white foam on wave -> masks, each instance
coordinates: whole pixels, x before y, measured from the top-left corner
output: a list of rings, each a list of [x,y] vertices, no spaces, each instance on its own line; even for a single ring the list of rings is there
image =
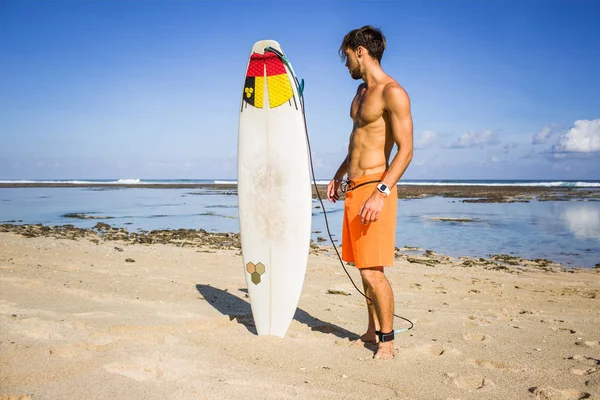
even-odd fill
[[[580,187],[596,187],[600,186],[600,182],[575,182],[575,185],[573,186]]]
[[[526,187],[553,187],[600,188],[600,181],[528,181],[524,182],[506,181],[502,182],[494,181],[434,181],[401,181],[396,185],[401,186],[483,186],[494,187],[503,186]],[[117,180],[98,180],[94,181],[84,180],[0,180],[0,184],[59,184],[90,185],[113,184],[133,185],[142,183],[140,179],[126,178],[122,178]],[[182,184],[192,184],[197,182],[159,181],[147,181],[143,183],[154,184],[169,184],[173,183]],[[212,184],[219,185],[238,185],[237,180],[214,180]],[[327,180],[317,180],[317,185],[326,185],[331,181]]]
[[[412,182],[400,181],[397,185],[416,186],[420,185],[427,186],[479,186],[498,187],[502,186],[523,187],[600,187],[600,182],[569,182],[559,181],[519,182],[446,182]]]
[[[99,181],[75,180],[0,180],[0,184],[68,184],[79,185],[83,184],[88,185],[115,184],[136,184],[140,183],[140,179],[120,179],[115,181],[109,181],[105,180]]]
[[[85,181],[81,180],[0,180],[0,183],[9,184],[36,184],[40,183],[61,184],[93,184],[106,183],[104,182]]]
[[[116,183],[121,184],[138,184],[140,183],[140,179],[118,179]]]

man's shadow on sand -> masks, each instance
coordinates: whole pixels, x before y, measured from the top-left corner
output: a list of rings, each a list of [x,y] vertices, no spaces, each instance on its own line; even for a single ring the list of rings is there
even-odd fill
[[[235,320],[246,327],[252,334],[257,334],[252,315],[250,304],[227,291],[216,288],[209,285],[197,284],[196,288],[203,298],[222,314],[228,316],[231,320]],[[310,327],[312,331],[317,331],[322,333],[331,334],[343,339],[355,340],[360,339],[358,335],[345,329],[331,323],[325,322],[312,316],[308,313],[298,307],[293,319]],[[242,292],[247,293],[247,289],[238,289]]]

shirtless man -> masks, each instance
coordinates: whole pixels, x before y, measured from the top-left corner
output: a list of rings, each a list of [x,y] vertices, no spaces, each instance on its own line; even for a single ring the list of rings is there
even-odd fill
[[[368,329],[360,338],[361,342],[379,344],[374,359],[392,359],[394,354],[393,335],[394,302],[392,289],[384,273],[384,266],[393,266],[394,256],[397,199],[396,184],[410,163],[413,155],[412,122],[409,97],[403,88],[381,68],[380,62],[385,48],[385,38],[379,30],[367,25],[347,33],[340,47],[340,55],[354,80],[363,79],[351,104],[350,115],[354,123],[349,142],[348,153],[327,188],[327,197],[332,203],[339,199],[338,189],[346,190],[342,239],[342,259],[347,262],[353,262],[360,271],[366,295],[374,302],[367,301],[368,317]],[[390,156],[395,143],[398,147],[398,152],[389,164]],[[345,174],[349,179],[343,181]]]

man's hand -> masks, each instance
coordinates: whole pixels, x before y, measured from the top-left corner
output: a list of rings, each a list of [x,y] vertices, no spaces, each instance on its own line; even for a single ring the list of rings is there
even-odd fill
[[[339,200],[338,190],[343,180],[339,180],[334,178],[330,182],[327,187],[327,197],[330,202],[334,203],[338,200]]]
[[[361,223],[366,224],[377,221],[378,218],[383,208],[386,195],[376,190],[365,202],[361,208],[359,214]]]

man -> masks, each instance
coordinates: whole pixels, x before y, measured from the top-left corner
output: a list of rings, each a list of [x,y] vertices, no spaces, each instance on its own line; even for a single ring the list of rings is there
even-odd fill
[[[409,97],[403,88],[392,78],[384,72],[380,64],[386,43],[381,31],[370,26],[365,26],[348,33],[344,38],[339,51],[353,79],[363,79],[351,104],[350,115],[354,123],[349,142],[348,153],[327,188],[327,197],[332,203],[339,199],[338,189],[346,190],[342,239],[342,259],[347,262],[353,262],[360,271],[366,295],[374,302],[367,301],[368,315],[368,329],[360,338],[362,342],[379,344],[374,359],[393,359],[393,326],[394,302],[392,289],[384,273],[384,267],[393,265],[394,261],[397,196],[396,184],[410,163],[413,155],[412,122]],[[390,164],[389,158],[395,143],[399,149]],[[343,176],[347,174],[348,179],[343,183]]]

